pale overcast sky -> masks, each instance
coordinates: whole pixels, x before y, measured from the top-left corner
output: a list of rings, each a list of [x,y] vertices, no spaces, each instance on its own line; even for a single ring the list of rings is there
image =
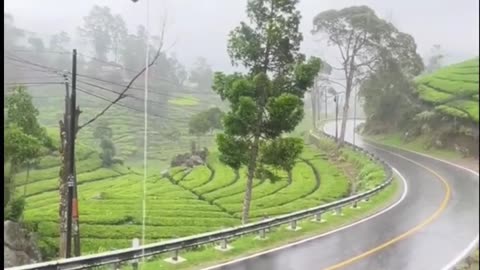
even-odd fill
[[[461,61],[478,55],[479,45],[479,0],[473,0],[356,0],[300,0],[299,8],[303,17],[301,29],[304,35],[303,51],[308,55],[314,54],[332,59],[334,52],[321,47],[315,43],[310,33],[313,17],[320,12],[330,9],[338,9],[354,5],[367,5],[374,9],[379,17],[390,19],[401,31],[412,34],[417,43],[419,53],[424,56],[434,44],[440,44],[449,57],[448,62]],[[204,56],[216,70],[230,70],[230,63],[226,50],[226,41],[228,32],[238,25],[245,17],[246,0],[150,0],[150,10],[151,32],[158,35],[163,14],[167,11],[168,17],[168,42],[177,41],[172,50],[184,64],[189,65],[199,56]],[[136,25],[145,23],[146,11],[146,0],[140,0],[136,4],[128,0],[5,0],[5,11],[13,15],[17,26],[28,30],[46,35],[63,30],[74,34],[76,27],[82,24],[82,17],[86,15],[94,4],[109,6],[113,12],[121,14],[129,26],[133,30]]]

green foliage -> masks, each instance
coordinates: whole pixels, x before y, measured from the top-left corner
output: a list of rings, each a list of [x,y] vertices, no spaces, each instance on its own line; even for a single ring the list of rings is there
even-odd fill
[[[409,84],[410,79],[419,74],[424,68],[421,57],[416,53],[416,45],[412,36],[401,32],[392,24],[378,17],[372,9],[367,6],[355,6],[336,10],[329,10],[319,13],[313,20],[313,34],[322,33],[328,35],[328,45],[338,47],[345,75],[345,92],[346,100],[350,100],[351,91],[359,84],[361,88],[360,93],[365,99],[364,108],[368,119],[373,122],[378,122],[396,125],[406,121],[408,117],[408,111],[405,107],[412,88]],[[349,104],[345,102],[340,137],[338,143],[342,145],[344,140]]]
[[[33,104],[31,95],[27,91],[26,87],[22,86],[15,87],[9,96],[7,96],[6,105],[6,117],[5,124],[15,124],[20,128],[22,132],[35,138],[41,142],[44,147],[54,148],[51,139],[47,135],[45,129],[41,127],[37,119],[39,112]]]
[[[191,117],[189,121],[189,133],[195,135],[203,135],[206,133],[216,129],[221,129],[222,125],[221,120],[224,114],[218,107],[214,107],[198,113]]]
[[[24,163],[29,159],[35,158],[38,154],[40,150],[40,143],[37,138],[34,137],[23,132],[21,128],[15,124],[9,124],[5,130],[4,128],[4,137],[5,141],[4,150],[4,161],[10,161],[14,166],[18,166]]]
[[[22,197],[18,197],[20,198],[15,198],[8,202],[7,206],[4,209],[4,220],[9,220],[13,221],[18,222],[22,216],[25,206],[25,199]]]
[[[478,57],[470,60],[459,63],[442,68],[433,73],[417,78],[416,80],[418,96],[423,102],[432,107],[438,112],[446,116],[463,118],[478,124],[478,93],[479,89],[478,80]]]
[[[291,171],[293,168],[297,159],[303,150],[303,140],[299,138],[278,138],[268,143],[263,145],[262,145],[260,162],[264,164],[272,165],[272,166],[283,169],[289,173],[289,182],[292,182],[291,175]]]
[[[103,166],[108,167],[112,166],[114,162],[115,151],[115,147],[111,139],[109,138],[105,138],[105,137],[101,139],[101,141],[100,145],[102,149],[101,158],[103,162]]]

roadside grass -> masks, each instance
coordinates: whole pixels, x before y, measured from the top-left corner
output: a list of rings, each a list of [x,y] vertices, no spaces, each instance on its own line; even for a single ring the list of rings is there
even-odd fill
[[[450,159],[461,159],[462,157],[460,153],[453,151],[449,150],[432,148],[428,149],[425,148],[426,143],[425,143],[427,139],[420,137],[414,139],[408,142],[404,142],[403,135],[399,132],[393,133],[374,135],[363,136],[363,138],[369,141],[395,147],[402,148],[409,150],[434,156],[439,158]]]
[[[302,228],[298,231],[292,231],[288,230],[286,225],[273,229],[267,233],[267,240],[257,240],[255,235],[249,235],[238,238],[228,243],[234,248],[227,251],[219,251],[213,248],[214,245],[207,245],[179,254],[187,261],[174,265],[164,262],[163,259],[170,257],[172,254],[166,254],[150,258],[146,260],[145,264],[139,266],[141,270],[157,269],[183,269],[187,270],[194,269],[199,269],[250,255],[321,234],[354,222],[369,216],[384,209],[393,203],[399,196],[403,188],[396,177],[390,186],[367,202],[360,203],[358,208],[347,207],[342,210],[343,214],[339,216],[332,213],[326,213],[321,217],[326,221],[321,223],[305,220],[298,222],[298,226]],[[131,266],[125,266],[121,269],[127,269]]]

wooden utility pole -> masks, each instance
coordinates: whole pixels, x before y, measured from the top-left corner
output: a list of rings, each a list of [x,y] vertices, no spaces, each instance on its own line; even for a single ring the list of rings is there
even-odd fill
[[[75,160],[75,153],[76,121],[76,58],[77,54],[75,49],[73,50],[72,65],[72,89],[70,97],[69,112],[70,119],[68,127],[68,167],[67,186],[68,190],[67,197],[67,225],[66,256],[67,258],[71,257],[71,253],[72,247],[71,243],[72,239],[72,220],[74,211],[74,188],[76,180],[75,179],[75,168],[74,164]]]
[[[74,250],[74,255],[79,257],[81,252],[80,247],[80,234],[78,218],[77,184],[76,177],[75,154],[75,138],[78,131],[78,120],[81,112],[76,105],[76,50],[73,50],[72,77],[72,90],[70,95],[68,79],[64,74],[66,90],[65,105],[65,112],[63,121],[60,121],[60,130],[61,142],[60,153],[62,164],[60,171],[60,183],[59,187],[60,197],[60,207],[59,211],[60,219],[60,233],[59,256],[62,258],[69,258],[72,254],[72,232],[73,230]]]
[[[60,136],[61,140],[59,152],[60,152],[61,165],[59,174],[60,178],[59,185],[60,200],[59,209],[59,228],[60,232],[59,247],[59,258],[66,258],[67,256],[66,252],[67,232],[67,188],[66,190],[68,161],[67,157],[68,155],[68,150],[67,137],[68,139],[67,129],[69,121],[69,105],[70,101],[69,96],[69,87],[67,75],[64,75],[65,81],[66,90],[65,103],[65,111],[63,121],[59,120]]]

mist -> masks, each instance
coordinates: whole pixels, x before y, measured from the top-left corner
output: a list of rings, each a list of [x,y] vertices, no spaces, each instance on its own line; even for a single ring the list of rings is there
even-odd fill
[[[376,11],[379,16],[391,22],[401,31],[411,34],[415,38],[420,56],[427,57],[432,46],[439,43],[446,55],[444,64],[458,62],[478,55],[479,45],[479,26],[478,1],[472,0],[461,0],[453,2],[448,0],[409,1],[385,1],[379,0],[357,1],[348,0],[332,1],[303,0],[298,4],[302,15],[301,30],[304,36],[302,47],[304,54],[319,56],[334,63],[338,59],[336,50],[318,44],[310,33],[313,17],[320,12],[329,9],[338,9],[353,5],[367,5]],[[241,20],[245,20],[245,0],[228,1],[220,0],[203,0],[199,1],[185,0],[159,0],[150,2],[150,31],[152,35],[159,35],[163,19],[166,18],[167,23],[166,44],[184,66],[191,66],[198,56],[205,57],[214,70],[232,71],[233,69],[227,54],[227,42],[228,34]],[[108,6],[113,14],[120,14],[124,19],[130,32],[135,31],[137,25],[145,24],[146,12],[146,1],[139,0],[136,4],[128,0],[99,0],[71,1],[49,0],[42,1],[28,0],[6,0],[4,12],[12,14],[17,27],[36,33],[44,39],[60,31],[65,31],[73,37],[70,47],[85,51],[84,43],[78,36],[77,27],[82,25],[84,16],[88,14],[93,5]]]

